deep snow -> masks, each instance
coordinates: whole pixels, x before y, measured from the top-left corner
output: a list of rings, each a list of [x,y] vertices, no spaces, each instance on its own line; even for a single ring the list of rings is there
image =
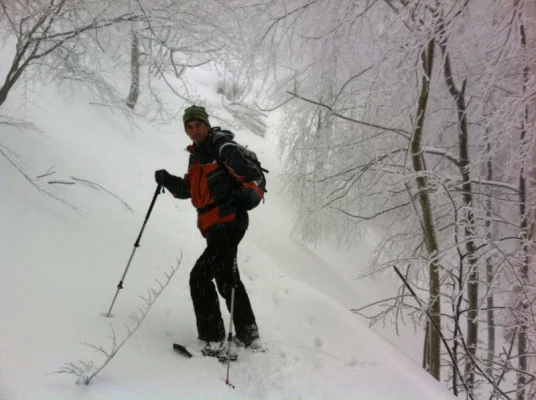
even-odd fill
[[[0,125],[0,144],[18,153],[32,179],[53,167],[55,174],[35,180],[40,186],[65,200],[72,208],[35,190],[4,157],[0,156],[1,183],[0,300],[0,399],[249,399],[452,399],[451,395],[418,366],[420,339],[400,341],[385,330],[387,340],[367,326],[367,322],[348,310],[382,298],[393,285],[377,280],[354,281],[354,277],[365,270],[369,256],[365,247],[347,253],[328,245],[309,250],[290,236],[295,211],[279,180],[273,131],[264,139],[239,131],[236,139],[256,150],[269,172],[267,202],[251,213],[250,228],[239,249],[239,267],[253,305],[267,352],[256,354],[241,350],[239,362],[231,364],[232,389],[224,385],[226,367],[214,360],[201,357],[185,359],[172,352],[173,341],[192,346],[196,341],[195,323],[188,287],[188,272],[203,249],[203,241],[195,225],[196,214],[189,201],[177,201],[166,193],[158,198],[110,319],[99,315],[107,312],[156,187],[152,172],[163,167],[176,174],[183,174],[187,165],[186,138],[181,125],[155,127],[137,118],[135,128],[121,113],[90,104],[85,91],[67,97],[51,85],[30,96],[25,103],[16,91],[0,111],[35,124],[42,134]],[[101,361],[101,356],[80,343],[87,342],[108,347],[111,323],[121,340],[131,313],[143,304],[139,297],[175,263],[182,251],[182,262],[177,273],[134,336],[89,386],[75,384],[75,376],[52,374],[66,362],[81,360]],[[117,197],[79,182],[73,185],[47,184],[51,180],[75,182],[72,177],[97,183]],[[401,351],[390,342],[407,344]]]

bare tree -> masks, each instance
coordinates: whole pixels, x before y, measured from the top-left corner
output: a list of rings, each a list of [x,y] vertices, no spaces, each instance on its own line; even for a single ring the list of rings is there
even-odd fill
[[[522,151],[521,166],[519,174],[519,192],[520,196],[519,209],[519,213],[521,220],[520,232],[521,236],[522,259],[520,273],[520,283],[523,288],[529,287],[530,283],[529,277],[530,249],[531,234],[529,231],[529,213],[532,211],[527,207],[528,203],[527,193],[530,183],[527,172],[530,143],[532,141],[527,131],[529,124],[529,107],[525,103],[521,116],[521,126],[520,143]],[[518,341],[519,372],[517,378],[517,400],[525,400],[525,388],[528,381],[527,377],[528,369],[527,353],[529,348],[528,337],[528,310],[533,299],[523,296],[518,306],[520,311]],[[519,7],[518,15],[519,25],[519,36],[523,52],[527,52],[527,40],[522,9],[520,6],[520,1],[516,0],[514,7]],[[522,97],[525,97],[528,88],[529,72],[529,67],[525,63],[522,70]]]
[[[512,368],[512,363],[527,357],[512,351],[514,342],[523,334],[523,323],[529,332],[535,325],[529,292],[530,270],[522,254],[532,254],[532,237],[522,235],[522,215],[533,215],[519,208],[528,202],[520,184],[520,156],[527,155],[517,138],[522,131],[519,116],[533,89],[520,94],[519,60],[528,60],[518,43],[515,2],[450,0],[413,2],[386,0],[378,2],[354,3],[302,1],[278,3],[264,14],[265,29],[258,40],[289,74],[277,80],[276,92],[290,94],[291,98],[279,96],[285,116],[280,145],[285,155],[286,175],[298,205],[298,219],[295,229],[307,243],[334,237],[349,245],[370,231],[378,243],[370,270],[375,273],[387,271],[394,265],[407,264],[406,279],[424,295],[450,305],[450,311],[441,310],[441,326],[454,357],[442,361],[453,368],[447,380],[457,396],[460,390],[469,390],[468,395],[488,390],[490,394],[504,397],[499,385],[507,386],[515,374],[525,376],[524,385],[533,377],[523,366]],[[397,295],[371,305],[370,309],[384,305],[383,311],[370,313],[372,324],[393,317],[397,324],[408,315],[424,329],[428,340],[433,328],[423,326],[419,310],[408,300],[403,287]],[[442,62],[427,75],[427,63],[419,58],[430,43],[437,43]],[[455,372],[458,363],[465,368],[468,387],[461,387]],[[340,69],[325,68],[336,53],[341,63]],[[323,135],[321,126],[330,119],[334,135]],[[495,342],[497,329],[508,334],[503,346]],[[293,48],[301,48],[305,56],[297,60],[289,57]],[[424,363],[427,369],[432,349],[426,341]],[[489,337],[477,335],[487,318]],[[429,226],[435,233],[435,245],[430,247]],[[534,348],[527,342],[525,352],[534,353]],[[528,229],[532,223],[529,217],[524,226]],[[322,15],[322,24],[318,24],[317,15]],[[527,126],[533,120],[522,118]]]
[[[430,93],[430,82],[432,74],[435,48],[435,42],[433,38],[422,52],[421,59],[423,74],[421,81],[421,88],[416,115],[417,117],[411,143],[411,148],[413,167],[417,175],[416,179],[419,196],[424,234],[427,250],[430,256],[429,277],[429,305],[430,315],[434,322],[433,326],[428,321],[426,330],[427,334],[425,339],[427,344],[424,356],[426,362],[424,367],[435,379],[440,380],[441,359],[440,352],[441,342],[439,328],[441,327],[440,282],[439,262],[436,256],[439,251],[436,235],[432,206],[429,198],[427,181],[424,175],[425,167],[423,162],[421,145],[424,131],[424,124]]]
[[[247,96],[251,91],[246,88],[244,84],[241,84],[235,80],[230,82],[222,81],[218,82],[216,89],[217,93],[222,95],[222,102],[220,106],[232,116],[232,121],[228,121],[231,126],[240,129],[246,129],[259,136],[264,137],[267,130],[267,125],[265,119],[268,115],[258,108]]]
[[[27,69],[45,57],[53,55],[72,40],[89,31],[95,31],[119,23],[128,22],[138,20],[140,16],[132,12],[122,12],[119,7],[112,7],[112,2],[102,1],[93,5],[93,10],[82,8],[79,3],[69,0],[29,0],[22,2],[17,2],[2,0],[0,4],[2,11],[0,18],[0,26],[7,27],[8,35],[14,35],[16,39],[15,54],[3,84],[0,88],[0,106],[5,102],[10,91]]]
[[[474,365],[471,360],[475,358],[478,341],[478,320],[479,298],[479,273],[476,255],[476,247],[474,241],[476,230],[474,213],[472,209],[473,203],[473,192],[471,178],[471,170],[469,154],[468,112],[465,97],[466,79],[462,84],[461,89],[457,87],[454,81],[450,57],[447,47],[447,40],[443,30],[440,46],[444,61],[444,75],[448,90],[456,104],[458,120],[459,168],[462,179],[463,200],[466,212],[464,219],[466,221],[464,229],[466,255],[469,271],[467,283],[467,289],[469,304],[467,320],[467,343],[470,353],[470,361],[466,363],[465,373],[469,387],[474,385]]]

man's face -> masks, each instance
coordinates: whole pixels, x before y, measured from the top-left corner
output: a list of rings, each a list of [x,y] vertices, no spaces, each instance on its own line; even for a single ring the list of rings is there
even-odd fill
[[[199,145],[205,141],[209,133],[210,129],[206,124],[197,120],[193,120],[188,122],[185,126],[186,133],[189,137],[195,144]]]

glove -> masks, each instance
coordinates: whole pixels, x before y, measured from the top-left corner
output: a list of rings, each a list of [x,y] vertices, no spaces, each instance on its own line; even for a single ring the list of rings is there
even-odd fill
[[[167,187],[167,186],[171,183],[172,175],[168,173],[165,169],[161,169],[163,170],[157,170],[155,173],[155,180],[157,184],[162,185]]]
[[[260,203],[260,199],[257,193],[253,189],[247,188],[240,191],[240,192],[236,198],[235,203],[237,208],[248,211],[253,209],[255,207]]]

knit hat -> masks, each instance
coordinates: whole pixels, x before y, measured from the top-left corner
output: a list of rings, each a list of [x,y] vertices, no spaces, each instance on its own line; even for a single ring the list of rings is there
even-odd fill
[[[193,120],[198,120],[206,124],[210,129],[210,125],[208,115],[204,107],[193,105],[192,107],[186,108],[184,112],[183,119],[184,125]]]

